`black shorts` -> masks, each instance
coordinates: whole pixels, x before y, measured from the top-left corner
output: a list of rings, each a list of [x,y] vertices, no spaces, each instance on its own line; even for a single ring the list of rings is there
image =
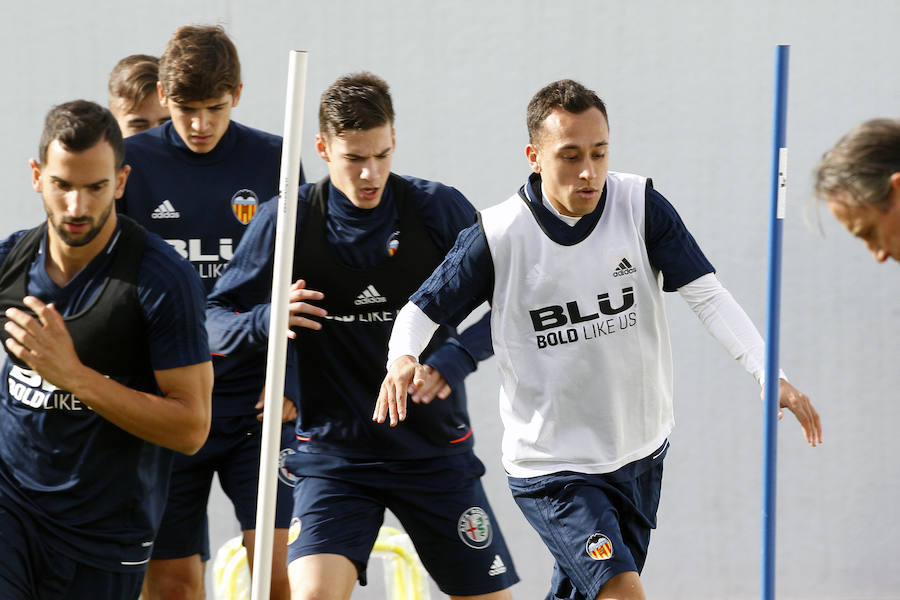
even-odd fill
[[[287,467],[299,476],[294,492],[294,516],[289,534],[288,563],[303,556],[326,553],[343,555],[356,564],[361,585],[365,585],[367,562],[387,508],[397,517],[410,537],[425,568],[444,594],[461,596],[485,594],[505,589],[518,581],[513,563],[480,481],[485,468],[472,452],[434,459],[384,462],[360,461],[300,452],[289,459]]]
[[[138,599],[145,571],[133,569],[125,572],[104,570],[79,562],[67,555],[62,554],[44,542],[45,533],[39,530],[25,517],[0,506],[0,597],[4,600],[78,600],[86,598],[101,600],[121,600]]]
[[[214,472],[218,474],[222,488],[231,501],[242,531],[255,529],[262,424],[254,415],[214,418],[207,442],[196,455],[175,454],[167,504],[153,550],[152,559],[175,559],[199,554],[205,562],[210,556],[207,511],[206,509]],[[290,521],[291,513],[293,478],[282,468],[279,472],[275,528],[287,528]],[[282,424],[281,458],[295,450],[295,422]]]
[[[656,527],[656,516],[660,495],[664,457],[668,447],[667,443],[647,458],[631,463],[612,473],[592,474],[565,472],[526,478],[508,478],[515,499],[526,518],[539,534],[556,561],[551,586],[551,597],[585,599],[592,600],[607,581],[615,575],[629,571],[641,572],[646,558],[651,530]]]

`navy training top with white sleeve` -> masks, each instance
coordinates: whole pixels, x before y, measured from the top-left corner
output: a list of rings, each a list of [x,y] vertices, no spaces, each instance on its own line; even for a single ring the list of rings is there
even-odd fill
[[[484,301],[490,301],[493,295],[494,269],[492,258],[480,223],[476,223],[460,233],[455,245],[439,268],[427,279],[411,299],[433,322],[444,324],[456,325]],[[663,291],[674,291],[704,275],[715,271],[684,224],[674,207],[657,191],[648,185],[646,196],[645,225],[644,237],[651,265],[663,275]],[[595,211],[581,218],[574,226],[569,226],[553,214],[542,202],[541,180],[539,174],[532,174],[519,192],[529,200],[541,226],[550,238],[564,244],[576,241],[594,227],[602,214],[606,200],[605,186]]]
[[[162,237],[195,266],[208,293],[224,270],[240,240],[261,205],[278,195],[282,141],[281,137],[231,121],[221,141],[208,153],[196,154],[186,146],[171,122],[127,138],[125,162],[132,167],[123,197],[118,203],[118,210]],[[215,382],[213,394],[213,418],[256,414],[255,404],[264,385],[265,371],[265,350],[226,356],[214,355]],[[296,382],[290,379],[286,384],[286,395],[296,400]]]
[[[131,435],[103,418],[67,391],[57,389],[34,372],[14,365],[3,355],[0,391],[0,503],[9,510],[25,512],[36,525],[48,545],[80,562],[110,571],[135,571],[145,569],[166,499],[173,452]],[[160,238],[149,233],[136,280],[137,298],[143,318],[151,370],[163,370],[203,363],[209,360],[204,308],[204,289],[194,269]],[[46,273],[46,237],[27,272],[27,293],[52,303],[65,318],[89,308],[103,287],[112,260],[109,253],[119,238],[114,234],[106,248],[63,287],[56,285]],[[18,232],[0,243],[0,265],[24,232]],[[134,375],[116,379],[127,387],[141,389]],[[97,344],[103,344],[103,332],[98,332]],[[141,374],[147,368],[135,367]]]
[[[343,457],[382,460],[418,458],[444,455],[471,450],[472,438],[465,403],[463,378],[476,368],[477,361],[491,355],[489,320],[485,318],[436,350],[427,362],[443,375],[454,391],[450,399],[437,401],[424,408],[438,417],[452,413],[459,417],[456,444],[438,443],[409,427],[387,428],[372,422],[371,417],[378,391],[366,383],[384,378],[387,342],[395,311],[375,311],[346,318],[322,320],[323,328],[308,335],[321,338],[320,351],[330,355],[328,348],[334,348],[335,356],[316,357],[316,362],[324,370],[315,377],[300,378],[300,415],[297,426],[300,452],[325,453]],[[243,346],[263,346],[267,343],[276,207],[267,203],[253,221],[228,268],[216,285],[207,302],[211,349],[215,352],[230,353]],[[356,207],[339,191],[329,184],[325,238],[328,248],[344,265],[359,270],[362,282],[366,271],[390,259],[389,246],[396,237],[399,215],[389,185],[385,190],[379,205],[370,211]],[[475,209],[457,190],[436,182],[404,176],[410,186],[415,207],[428,234],[443,255],[452,245],[458,233],[475,220]],[[298,239],[309,205],[312,184],[300,188],[297,225]],[[340,349],[346,348],[352,339],[354,354],[362,358],[349,365],[337,358]],[[297,355],[298,364],[304,361],[302,346]],[[375,327],[374,320],[383,321]]]

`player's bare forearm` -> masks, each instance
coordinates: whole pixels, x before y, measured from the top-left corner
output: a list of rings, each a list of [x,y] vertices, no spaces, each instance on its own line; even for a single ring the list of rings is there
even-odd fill
[[[782,378],[779,382],[779,404],[781,409],[786,408],[792,412],[800,423],[806,441],[812,446],[822,443],[822,429],[820,417],[808,397]],[[783,412],[779,411],[779,418],[783,417]]]
[[[413,356],[405,355],[399,357],[392,362],[381,385],[372,420],[382,424],[389,417],[390,426],[395,426],[406,418],[406,400],[411,386],[420,387],[424,384],[424,377],[421,371],[422,367]]]
[[[64,388],[109,421],[131,434],[158,445],[186,454],[193,454],[202,447],[208,436],[211,418],[211,396],[213,380],[212,363],[208,362],[154,372],[163,395],[157,395],[134,390],[85,367],[68,387]]]

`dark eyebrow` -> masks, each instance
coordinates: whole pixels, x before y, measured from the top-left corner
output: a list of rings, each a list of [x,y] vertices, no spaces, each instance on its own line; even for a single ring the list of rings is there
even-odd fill
[[[579,146],[573,144],[569,144],[559,148],[558,151],[570,150],[575,149],[579,149]],[[609,141],[602,141],[597,143],[592,147],[596,148],[601,147],[605,147],[609,145]]]
[[[57,176],[51,175],[50,178],[54,183],[68,185],[72,185],[71,183]],[[109,182],[108,178],[103,179],[92,183],[86,184],[85,188],[86,187],[94,187],[99,186],[105,184]]]
[[[132,126],[142,125],[146,125],[149,124],[149,120],[145,118],[133,118],[135,119],[130,119],[127,121],[127,125]]]
[[[387,155],[391,152],[392,148],[393,147],[389,147],[372,156],[379,157],[383,157]],[[343,155],[347,158],[353,159],[357,159],[368,158],[361,155],[356,154],[352,153],[348,153]]]
[[[213,105],[208,106],[196,107],[187,106],[186,104],[178,103],[176,101],[175,105],[182,110],[186,110],[219,109],[225,107],[228,102],[224,102]]]

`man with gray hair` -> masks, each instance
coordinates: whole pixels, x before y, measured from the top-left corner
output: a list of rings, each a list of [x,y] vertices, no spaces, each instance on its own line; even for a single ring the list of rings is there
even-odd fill
[[[860,124],[841,138],[833,148],[825,153],[815,172],[815,191],[827,204],[830,211],[853,235],[861,239],[879,263],[891,258],[900,261],[900,119],[873,119]]]

